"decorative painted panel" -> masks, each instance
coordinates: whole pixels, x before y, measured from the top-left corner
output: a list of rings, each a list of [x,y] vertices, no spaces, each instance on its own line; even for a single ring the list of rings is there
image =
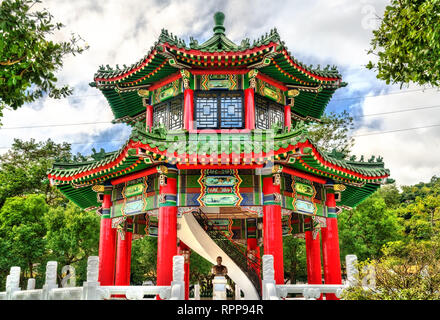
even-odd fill
[[[242,180],[239,176],[237,170],[219,170],[207,169],[205,170],[201,170],[201,174],[198,181],[201,186],[201,193],[198,199],[200,206],[239,206],[242,200],[242,198],[239,192],[239,187]]]
[[[152,92],[152,103],[155,104],[159,103],[168,99],[176,96],[183,92],[182,87],[182,79],[178,79],[174,81],[157,89]]]
[[[283,92],[278,88],[271,85],[258,78],[256,80],[256,92],[260,94],[261,96],[266,97],[276,102],[281,104],[285,104]]]
[[[238,90],[242,89],[242,75],[224,74],[215,75],[217,74],[212,74],[210,75],[203,75],[197,76],[197,89],[204,90],[219,89]]]
[[[128,216],[136,215],[158,207],[157,199],[158,191],[158,187],[157,174],[155,174],[116,185],[113,189],[112,196],[112,201],[113,205],[111,211],[111,217]]]

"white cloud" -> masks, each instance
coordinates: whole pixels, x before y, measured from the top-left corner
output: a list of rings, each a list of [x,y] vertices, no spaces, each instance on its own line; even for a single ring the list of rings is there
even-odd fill
[[[158,38],[161,29],[165,28],[188,42],[190,36],[195,36],[201,43],[212,35],[213,13],[219,10],[225,13],[226,35],[237,43],[248,36],[252,41],[275,27],[293,55],[305,64],[336,64],[349,85],[335,94],[335,100],[358,95],[388,93],[390,87],[375,79],[375,73],[362,67],[372,58],[366,54],[372,34],[371,24],[376,22],[374,15],[381,16],[388,0],[353,0],[267,1],[260,0],[248,1],[231,0],[219,2],[214,0],[172,1],[151,1],[146,0],[128,1],[110,0],[104,1],[82,0],[73,1],[61,0],[46,0],[41,6],[47,7],[57,20],[67,25],[55,38],[67,40],[71,32],[81,35],[90,46],[89,50],[80,55],[66,59],[63,69],[59,74],[59,83],[73,86],[77,97],[63,100],[46,99],[14,111],[6,111],[2,121],[4,127],[21,127],[35,125],[111,121],[113,117],[107,102],[97,89],[87,87],[99,65],[130,65],[139,61],[143,57]],[[353,153],[369,155],[373,154],[383,156],[387,166],[399,183],[408,184],[428,179],[439,171],[440,154],[437,140],[439,129],[430,129],[370,136],[358,138]],[[111,140],[126,139],[130,130],[122,125],[100,124],[91,125],[12,130],[1,130],[0,146],[10,146],[13,138],[45,140],[49,137],[56,141]],[[361,113],[366,114],[439,103],[438,94],[414,92],[404,94],[354,100],[341,100],[331,106],[346,106],[354,111],[361,106]],[[440,110],[430,109],[425,111],[402,113],[384,117],[365,118],[357,132],[369,132],[377,130],[389,130],[433,124]],[[72,149],[90,154],[90,145],[75,144]],[[105,145],[116,149],[123,143],[115,142]]]

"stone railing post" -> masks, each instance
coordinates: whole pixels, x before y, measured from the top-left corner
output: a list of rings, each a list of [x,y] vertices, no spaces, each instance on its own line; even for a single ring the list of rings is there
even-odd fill
[[[241,300],[241,291],[240,287],[236,284],[235,285],[235,300]]]
[[[95,300],[110,299],[110,292],[104,288],[100,287],[100,283],[98,282],[99,268],[99,256],[89,256],[87,264],[87,280],[83,284],[83,293],[82,300]]]
[[[36,282],[35,278],[29,278],[27,284],[27,289],[25,290],[34,290],[35,288],[35,280]]]
[[[20,277],[21,268],[16,266],[10,268],[10,273],[7,277],[6,284],[6,299],[8,300],[12,300],[14,292],[19,291],[22,289],[19,287]]]
[[[262,262],[263,268],[262,291],[262,296],[263,300],[275,300],[279,299],[276,288],[275,278],[274,259],[273,255],[263,255]]]
[[[176,300],[184,300],[185,298],[185,294],[184,271],[184,257],[180,255],[177,255],[173,257],[173,280],[171,283],[171,299]]]
[[[194,285],[194,300],[200,300],[200,284],[198,283]]]
[[[57,281],[57,262],[55,261],[49,261],[47,264],[46,268],[46,272],[45,283],[43,286],[42,300],[48,300],[50,291],[55,288],[58,288]]]

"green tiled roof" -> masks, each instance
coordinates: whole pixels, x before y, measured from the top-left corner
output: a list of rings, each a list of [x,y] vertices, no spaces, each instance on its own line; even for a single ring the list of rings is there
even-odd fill
[[[300,90],[300,95],[295,98],[295,105],[292,109],[293,113],[302,119],[309,120],[319,119],[335,90],[346,85],[336,68],[328,66],[324,69],[307,66],[297,60],[291,55],[275,28],[251,43],[249,39],[243,39],[238,46],[225,36],[223,26],[217,18],[213,36],[201,45],[197,40],[190,38],[189,47],[183,40],[163,29],[158,39],[143,58],[131,66],[118,67],[101,66],[94,76],[94,81],[90,85],[99,88],[110,104],[116,120],[135,116],[145,111],[141,96],[137,95],[138,89],[145,89],[161,80],[179,73],[180,68],[195,69],[214,70],[218,69],[225,70],[232,69],[251,70],[256,64],[260,64],[259,69],[260,73],[270,77],[288,87],[295,86]]]

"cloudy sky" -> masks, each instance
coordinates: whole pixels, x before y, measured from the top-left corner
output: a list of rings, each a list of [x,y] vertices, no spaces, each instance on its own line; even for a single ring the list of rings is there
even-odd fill
[[[281,37],[294,57],[306,64],[320,65],[335,64],[349,85],[337,91],[327,109],[336,112],[347,110],[356,118],[356,144],[352,153],[367,159],[372,155],[383,157],[387,167],[399,185],[406,185],[428,180],[434,175],[440,174],[440,119],[440,91],[431,88],[390,86],[376,79],[373,71],[366,70],[364,66],[371,58],[367,53],[372,33],[378,22],[376,16],[382,16],[387,0],[343,0],[237,1],[193,0],[189,1],[117,0],[78,0],[74,1],[56,0],[43,0],[43,4],[54,16],[56,21],[62,22],[67,26],[56,37],[67,41],[71,32],[79,34],[91,48],[81,55],[67,58],[63,70],[58,74],[59,84],[70,84],[74,89],[74,95],[64,100],[44,99],[15,111],[4,110],[3,127],[0,131],[0,153],[6,152],[14,138],[44,140],[51,138],[57,142],[71,142],[73,151],[89,155],[93,146],[98,150],[102,147],[107,151],[114,151],[124,143],[130,134],[130,128],[122,124],[114,125],[110,123],[113,118],[110,108],[99,91],[87,85],[100,65],[131,65],[143,57],[158,38],[163,27],[188,42],[191,35],[202,43],[212,35],[213,15],[217,10],[225,13],[226,35],[236,43],[247,37],[253,40],[276,27]]]

